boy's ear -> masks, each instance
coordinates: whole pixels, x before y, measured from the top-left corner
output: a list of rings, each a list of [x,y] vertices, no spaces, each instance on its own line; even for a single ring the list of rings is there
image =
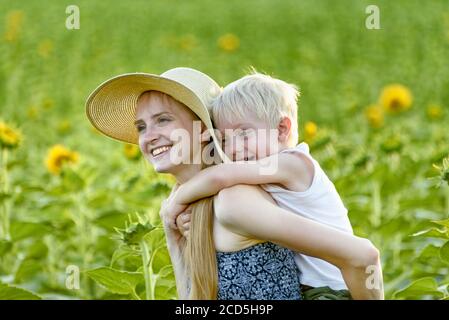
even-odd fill
[[[287,142],[290,135],[291,129],[292,123],[291,125],[291,120],[287,117],[283,117],[279,123],[278,127],[278,131],[279,133],[278,138],[279,142]]]

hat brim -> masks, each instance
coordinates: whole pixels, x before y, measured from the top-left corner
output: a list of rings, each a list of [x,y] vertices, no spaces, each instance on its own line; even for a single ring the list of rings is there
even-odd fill
[[[213,129],[211,119],[207,108],[195,93],[183,85],[174,80],[165,78],[158,75],[143,73],[128,73],[117,76],[106,81],[96,88],[89,96],[86,103],[86,113],[88,118],[94,127],[105,135],[114,139],[133,144],[138,144],[138,133],[135,127],[137,101],[139,97],[143,92],[151,90],[159,91],[167,94],[185,105],[196,114],[208,129]],[[213,136],[214,141],[217,138]]]

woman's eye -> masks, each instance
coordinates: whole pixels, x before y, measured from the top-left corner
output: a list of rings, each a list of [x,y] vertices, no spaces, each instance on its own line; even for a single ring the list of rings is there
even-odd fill
[[[145,128],[145,126],[143,125],[140,125],[136,126],[137,131],[140,132],[144,130]]]

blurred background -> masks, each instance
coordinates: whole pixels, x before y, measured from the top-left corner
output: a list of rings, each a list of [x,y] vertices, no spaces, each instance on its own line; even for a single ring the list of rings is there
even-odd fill
[[[297,85],[300,89],[299,116],[300,140],[310,143],[312,154],[326,171],[344,200],[356,235],[369,238],[381,251],[386,295],[387,299],[447,299],[449,280],[449,159],[449,141],[447,131],[449,100],[449,3],[445,0],[349,1],[313,0],[181,1],[39,1],[0,1],[0,143],[1,151],[0,210],[0,299],[176,299],[173,274],[158,217],[159,203],[166,197],[174,181],[168,176],[156,174],[140,156],[136,146],[121,144],[97,133],[86,119],[84,104],[89,93],[102,82],[117,74],[131,72],[161,73],[177,66],[192,67],[208,74],[223,86],[246,74],[251,67]],[[365,22],[369,15],[365,10],[370,3],[379,6],[380,29],[366,29]],[[66,29],[66,9],[70,4],[79,7],[80,29]]]

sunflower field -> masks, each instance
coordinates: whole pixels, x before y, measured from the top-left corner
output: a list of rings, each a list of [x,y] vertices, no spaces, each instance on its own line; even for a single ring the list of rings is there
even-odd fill
[[[144,1],[47,1],[0,1],[0,299],[177,299],[175,281],[159,216],[160,203],[168,194],[174,181],[170,176],[158,174],[141,158],[138,146],[121,144],[97,133],[86,119],[84,105],[88,94],[103,81],[117,74],[138,71],[158,74],[178,66],[192,67],[208,74],[222,86],[244,75],[251,67],[300,86],[299,118],[300,140],[310,143],[312,153],[334,183],[348,209],[355,234],[370,239],[381,252],[386,299],[449,299],[449,81],[449,2],[445,0],[349,1],[314,0]],[[366,7],[374,4],[378,9],[378,28],[369,28],[366,22],[370,14]]]

